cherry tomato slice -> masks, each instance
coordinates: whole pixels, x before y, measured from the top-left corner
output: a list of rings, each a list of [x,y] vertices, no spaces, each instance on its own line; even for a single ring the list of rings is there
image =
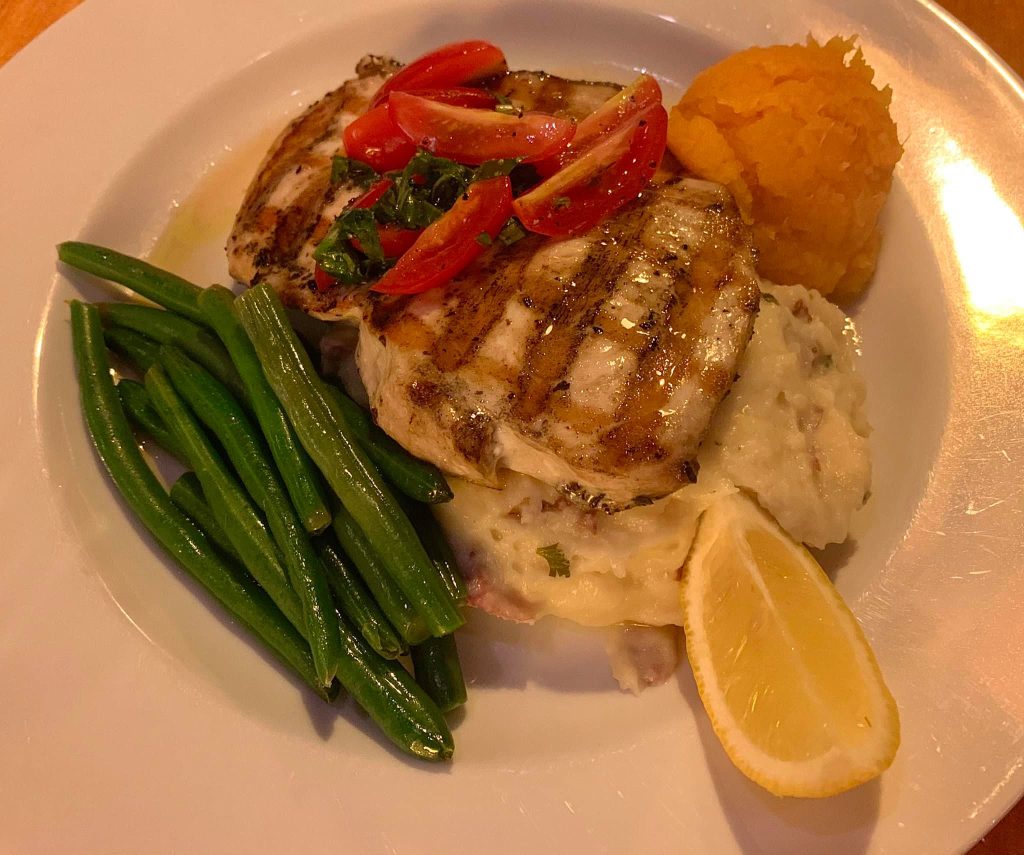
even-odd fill
[[[399,257],[412,247],[422,233],[422,229],[406,229],[393,225],[385,225],[378,228],[379,236],[383,253],[388,257]]]
[[[391,92],[430,88],[447,88],[486,78],[507,70],[507,64],[502,49],[481,39],[448,44],[426,54],[408,64],[383,84],[374,97],[370,107],[375,107],[383,103]]]
[[[662,104],[662,92],[656,79],[649,75],[644,74],[607,101],[596,110],[579,122],[576,133],[569,145],[561,152],[536,164],[537,172],[546,178],[581,156],[591,146],[597,143],[602,137],[616,130],[631,119],[653,106]]]
[[[467,87],[453,86],[452,87],[409,90],[409,94],[425,98],[442,103],[471,108],[492,109],[498,104],[498,98],[486,90]]]
[[[610,213],[636,197],[652,178],[664,154],[667,132],[667,113],[660,104],[650,108],[590,148],[563,169],[514,201],[512,210],[528,230],[550,236],[565,237],[581,233],[595,226]]]
[[[386,257],[393,258],[399,257],[413,245],[423,230],[411,229],[406,229],[393,225],[378,225],[377,228],[382,252]],[[361,242],[356,238],[351,238],[350,242],[354,248],[361,252],[364,252]]]
[[[318,293],[324,293],[334,287],[339,281],[333,277],[317,264],[314,273],[314,280]]]
[[[441,103],[403,92],[395,92],[389,96],[388,109],[392,120],[418,146],[438,155],[466,164],[479,164],[492,159],[520,157],[527,163],[552,156],[563,150],[575,134],[575,124],[572,120],[539,113],[528,113],[521,117]]]
[[[415,153],[416,148],[407,135],[391,120],[386,103],[372,109],[349,124],[343,133],[344,146],[348,156],[366,163],[379,172],[401,169]],[[495,96],[484,90],[453,86],[442,89],[423,89],[415,91],[417,96],[437,102],[469,108],[492,109],[497,103]]]
[[[403,168],[416,152],[416,146],[395,124],[390,117],[386,104],[370,110],[350,123],[343,132],[344,153],[349,157],[366,163],[378,172],[385,172]]]
[[[511,181],[507,176],[474,182],[447,213],[424,230],[417,240],[371,289],[378,292],[390,294],[408,294],[419,293],[446,283],[470,264],[485,248],[478,238],[485,232],[493,241],[509,216],[512,203]]]
[[[387,178],[381,178],[363,194],[348,205],[348,209],[364,209],[372,207],[393,185],[392,180]]]

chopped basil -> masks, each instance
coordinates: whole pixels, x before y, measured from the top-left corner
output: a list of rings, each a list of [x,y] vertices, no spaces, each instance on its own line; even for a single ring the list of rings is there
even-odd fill
[[[499,232],[497,236],[498,241],[507,247],[527,236],[527,231],[515,217],[511,217],[505,224]]]
[[[487,232],[481,232],[475,238],[476,242],[482,246],[487,247],[492,244],[492,239]]]
[[[549,564],[549,577],[555,577],[570,578],[570,572],[569,561],[562,550],[559,544],[556,543],[536,549],[536,553],[543,558]]]
[[[500,113],[519,117],[523,115],[523,111],[521,107],[517,106],[510,98],[500,93],[491,91],[491,94],[496,98],[497,102],[494,111]]]
[[[376,221],[370,209],[351,209],[339,216],[314,251],[314,258],[324,270],[345,284],[358,284],[371,278],[377,278],[390,266],[382,251]],[[357,252],[349,241],[354,238],[359,241],[361,252]]]
[[[396,221],[408,228],[421,228],[437,219],[443,212],[451,208],[472,182],[510,175],[520,162],[520,158],[515,158],[487,161],[475,169],[421,150],[410,161],[403,171],[394,178],[395,197],[391,206],[395,210]],[[389,208],[389,200],[385,196],[378,204],[378,208]]]
[[[373,168],[363,162],[342,156],[336,156],[332,159],[331,182],[334,184],[350,182],[365,190],[378,181],[380,176]]]
[[[394,177],[393,196],[390,191],[375,205],[375,210],[386,218],[393,217],[393,221],[406,228],[424,228],[436,220],[458,200],[470,182],[472,170],[449,159],[437,157],[421,149],[409,162],[403,170]]]
[[[761,292],[761,298],[762,300],[771,304],[778,305],[778,301],[775,296],[767,292]]]
[[[492,178],[509,176],[512,172],[521,162],[522,158],[506,158],[486,161],[482,164],[473,172],[472,181],[486,180]]]
[[[552,206],[554,210],[561,210],[567,208],[571,205],[571,198],[564,196],[558,196],[553,201]]]
[[[320,267],[343,283],[354,286],[380,277],[394,262],[384,256],[379,237],[378,226],[394,225],[406,229],[421,230],[433,224],[463,196],[474,181],[518,174],[512,182],[530,180],[531,168],[518,169],[521,159],[514,158],[488,161],[475,168],[419,150],[403,170],[386,173],[392,184],[373,206],[363,209],[347,209],[340,214],[314,251],[314,256]],[[335,157],[332,163],[332,181],[346,181],[368,186],[380,180],[380,176],[364,163],[345,157]],[[525,236],[525,231],[515,219],[509,219],[497,237],[506,246]],[[490,245],[491,238],[486,233],[476,238],[482,245]],[[358,250],[350,243],[354,239],[360,244]]]

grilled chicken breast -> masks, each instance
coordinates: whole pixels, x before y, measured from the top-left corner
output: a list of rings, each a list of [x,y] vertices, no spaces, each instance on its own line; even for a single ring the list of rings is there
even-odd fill
[[[535,236],[493,251],[446,287],[408,298],[353,297],[362,310],[357,362],[379,424],[407,449],[452,473],[497,487],[502,468],[530,475],[592,505],[612,510],[668,494],[693,478],[690,465],[714,411],[730,384],[751,332],[759,295],[749,242],[731,198],[719,185],[677,178],[655,185],[586,235],[559,242]]]
[[[531,235],[508,248],[495,246],[445,288],[410,297],[386,297],[366,291],[319,293],[313,283],[312,248],[357,189],[330,185],[330,157],[341,152],[341,130],[360,112],[394,65],[372,57],[359,64],[359,77],[331,93],[294,121],[274,145],[248,192],[228,247],[232,275],[246,283],[270,282],[288,304],[324,318],[349,319],[359,324],[358,367],[378,423],[407,449],[454,474],[499,487],[503,468],[528,474],[589,505],[613,511],[665,495],[693,478],[691,463],[717,405],[727,391],[751,333],[759,295],[749,236],[728,193],[718,185],[673,176],[650,187],[636,200],[584,235],[561,241]],[[613,94],[617,86],[568,81],[537,73],[514,71],[492,85],[527,108],[583,117]]]

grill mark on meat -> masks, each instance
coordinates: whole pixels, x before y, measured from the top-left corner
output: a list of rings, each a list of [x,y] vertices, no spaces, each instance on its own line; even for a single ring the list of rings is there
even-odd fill
[[[563,422],[577,432],[581,434],[598,435],[608,422],[608,414],[599,410],[572,402],[567,395],[555,394],[549,400],[548,407],[552,421]]]
[[[600,458],[603,465],[614,466],[662,459],[666,451],[652,438],[658,435],[663,421],[662,410],[668,404],[679,380],[691,375],[694,346],[699,339],[702,322],[712,308],[716,293],[732,284],[736,240],[739,236],[735,220],[719,216],[723,211],[721,203],[715,201],[706,206],[713,223],[696,247],[688,247],[694,255],[685,276],[691,299],[682,301],[673,292],[651,334],[650,345],[640,356],[637,371],[620,403],[617,414],[620,423],[602,437]],[[715,363],[699,365],[699,386],[711,397],[718,398],[729,388],[731,377]],[[757,308],[747,303],[746,309],[753,311]]]
[[[644,346],[637,353],[638,364],[634,376],[626,385],[626,391],[617,407],[616,417],[620,424],[603,434],[600,439],[598,459],[606,466],[618,466],[662,460],[666,455],[666,450],[657,438],[664,420],[660,410],[669,400],[673,387],[665,379],[665,369],[679,358],[680,341],[672,336],[672,332],[662,320],[656,320],[656,328],[645,332]],[[657,318],[667,316],[680,301],[673,289],[666,293]]]
[[[526,267],[532,258],[537,239],[523,239],[499,256],[492,252],[483,266],[484,276],[462,277],[450,285],[455,303],[446,315],[446,325],[437,338],[431,356],[440,371],[454,371],[468,363],[479,350],[487,336],[505,313],[509,292],[514,290],[514,283],[523,278]]]
[[[409,296],[371,298],[370,318],[371,322],[383,341],[389,342],[398,347],[414,348],[425,353],[432,347],[436,339],[436,333],[423,323],[415,314],[405,311],[411,300]]]
[[[369,309],[370,313],[369,319],[375,329],[379,330],[383,335],[391,332],[396,325],[401,322],[406,308],[411,298],[407,295],[391,297],[381,297],[373,301]]]
[[[314,180],[298,198],[297,203],[279,211],[273,237],[273,244],[276,256],[272,255],[269,261],[279,263],[283,259],[290,257],[299,251],[320,220],[318,203],[323,197],[326,188],[321,183]]]
[[[243,207],[243,214],[239,221],[243,226],[251,225],[252,219],[244,214],[258,214],[261,207],[267,203],[274,190],[285,176],[293,171],[296,165],[316,165],[316,161],[323,160],[323,156],[319,157],[311,150],[333,133],[339,113],[359,110],[366,100],[358,96],[350,81],[314,103],[302,117],[289,125],[275,145],[277,149],[276,156],[268,160],[259,171],[247,195],[253,204]]]
[[[621,250],[648,226],[649,214],[639,203],[635,217],[617,217],[604,226],[604,240],[595,242],[576,270],[562,277],[561,288],[552,288],[549,283],[535,282],[537,293],[532,299],[539,302],[547,297],[547,310],[544,317],[536,322],[534,333],[526,347],[526,360],[517,380],[518,397],[513,412],[517,417],[526,421],[532,420],[544,409],[557,382],[568,378],[583,339],[592,333],[595,318],[616,290],[620,279],[631,262],[630,254]],[[586,279],[578,275],[585,269],[587,273]]]

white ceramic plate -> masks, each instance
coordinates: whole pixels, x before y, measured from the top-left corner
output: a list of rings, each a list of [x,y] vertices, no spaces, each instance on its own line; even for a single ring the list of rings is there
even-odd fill
[[[948,853],[965,849],[1015,801],[1022,791],[1024,592],[1024,488],[1020,483],[1024,389],[1024,194],[1024,111],[1020,84],[973,39],[927,4],[798,0],[766,6],[699,0],[376,2],[181,2],[156,6],[121,0],[89,0],[0,71],[0,229],[6,306],[2,322],[0,526],[6,556],[0,599],[0,850],[14,852],[583,852]],[[673,97],[702,66],[748,44],[800,40],[808,33],[859,33],[869,60],[895,92],[893,109],[908,150],[897,172],[877,281],[855,313],[864,339],[876,468],[874,494],[855,545],[826,556],[840,588],[862,620],[900,706],[905,737],[895,764],[881,781],[823,803],[772,799],[732,769],[709,729],[685,667],[674,682],[635,699],[617,692],[595,640],[546,625],[527,630],[475,619],[463,645],[473,696],[456,732],[457,760],[445,769],[405,761],[381,743],[357,710],[325,708],[239,635],[130,521],[96,464],[79,415],[64,300],[77,293],[99,298],[103,289],[56,270],[53,244],[75,236],[146,254],[171,222],[155,255],[202,282],[226,276],[220,249],[247,170],[269,131],[345,77],[363,51],[409,58],[445,40],[482,35],[503,44],[513,65],[628,79],[640,67],[658,74]]]

